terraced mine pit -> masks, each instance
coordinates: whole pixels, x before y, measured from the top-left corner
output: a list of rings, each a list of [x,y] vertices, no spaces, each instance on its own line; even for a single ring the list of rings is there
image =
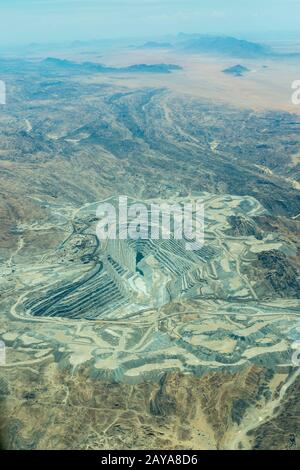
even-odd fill
[[[121,72],[94,73],[87,65],[70,70],[70,62],[51,60],[51,74],[37,61],[2,60],[3,80],[9,81],[7,107],[1,108],[0,125],[1,246],[0,251],[0,340],[5,343],[6,362],[0,365],[0,447],[16,449],[289,449],[300,448],[299,405],[300,369],[293,360],[300,340],[300,267],[299,114],[293,114],[287,104],[275,111],[275,103],[286,103],[286,91],[268,110],[265,103],[274,100],[264,91],[273,87],[282,62],[247,62],[248,69],[258,71],[254,103],[248,86],[255,76],[254,72],[237,79],[221,71],[239,61],[206,59],[193,66],[175,56],[167,62],[162,59],[155,63],[180,63],[184,69],[167,74],[142,72]],[[183,239],[100,241],[96,235],[98,207],[103,200],[114,202],[123,193],[133,202],[174,204],[202,198],[205,208],[205,242],[201,248],[189,252]],[[232,106],[248,95],[243,107]],[[73,60],[86,64],[85,54]],[[298,65],[294,64],[288,72],[292,77]]]
[[[289,299],[284,299],[285,282],[294,270],[291,264],[282,265],[281,277],[272,283],[272,277],[261,269],[259,278],[257,267],[263,254],[264,263],[272,258],[283,260],[293,255],[293,247],[273,233],[264,232],[255,221],[266,212],[253,197],[221,196],[203,193],[199,197],[205,205],[205,244],[197,251],[186,251],[184,240],[108,240],[100,243],[95,234],[98,220],[95,214],[99,203],[87,204],[73,213],[65,208],[49,207],[53,214],[53,222],[59,217],[64,238],[40,260],[36,259],[31,267],[22,264],[22,255],[26,250],[26,243],[20,245],[17,268],[13,275],[17,284],[22,277],[22,293],[10,311],[14,319],[35,326],[30,332],[26,332],[26,347],[22,351],[30,350],[31,361],[43,361],[52,350],[61,365],[75,369],[84,364],[90,367],[94,376],[133,383],[138,383],[146,379],[157,380],[166,372],[176,371],[189,372],[199,375],[208,370],[228,369],[233,372],[249,363],[280,365],[283,370],[289,369],[290,347],[300,328],[298,286],[296,279]],[[26,231],[33,228],[19,226],[20,238],[26,239]],[[3,338],[8,341],[11,333],[6,333]],[[45,228],[51,232],[58,225]],[[180,202],[191,202],[191,197]],[[19,334],[18,342],[24,342]]]

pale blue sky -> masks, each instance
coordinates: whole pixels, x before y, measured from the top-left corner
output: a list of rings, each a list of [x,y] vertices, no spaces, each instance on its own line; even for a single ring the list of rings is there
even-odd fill
[[[95,38],[118,37],[151,36],[180,32],[219,33],[232,34],[237,33],[241,36],[250,33],[262,33],[270,31],[286,32],[299,30],[300,6],[300,0],[0,0],[0,46],[16,43],[23,44],[31,42],[48,42],[79,39],[84,40]]]

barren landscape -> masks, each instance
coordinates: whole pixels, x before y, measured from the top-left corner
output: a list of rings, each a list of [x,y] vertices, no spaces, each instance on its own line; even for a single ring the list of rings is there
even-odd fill
[[[108,49],[89,45],[51,50],[29,50],[21,58],[13,55],[0,58],[0,77],[7,82],[7,105],[0,108],[0,306],[0,338],[6,344],[6,363],[0,365],[0,429],[3,448],[15,449],[300,449],[299,397],[300,369],[291,361],[300,337],[300,133],[300,108],[291,103],[291,84],[299,68],[299,56],[273,55],[254,46],[237,45],[247,51],[246,57],[198,53],[149,43]],[[101,244],[96,236],[97,208],[101,201],[112,201],[124,194],[133,202],[182,204],[201,199],[205,209],[205,244],[200,250],[187,252],[181,240],[120,240]]]

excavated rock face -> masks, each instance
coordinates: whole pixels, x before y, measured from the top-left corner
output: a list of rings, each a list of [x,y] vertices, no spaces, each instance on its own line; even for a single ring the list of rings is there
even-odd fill
[[[96,235],[97,219],[96,215],[97,204],[86,204],[76,212],[76,217],[70,221],[73,231],[55,250],[55,255],[49,255],[55,271],[58,258],[66,273],[65,278],[60,282],[43,283],[42,289],[24,296],[23,303],[25,312],[36,317],[60,317],[70,319],[85,319],[89,320],[115,318],[135,313],[142,309],[159,308],[178,299],[196,299],[248,301],[278,297],[295,298],[300,293],[297,269],[286,255],[285,251],[295,252],[296,248],[280,237],[276,231],[262,231],[255,218],[266,212],[256,199],[249,197],[221,196],[200,192],[198,199],[203,202],[205,217],[203,246],[195,251],[187,251],[185,239],[125,239],[108,240],[101,244]],[[152,205],[142,201],[131,198],[130,202]],[[163,202],[170,205],[174,204],[174,198]],[[116,204],[116,198],[109,198],[110,204]],[[191,198],[182,199],[189,203],[197,198]],[[176,200],[178,205],[182,200]]]
[[[97,208],[99,203],[85,204],[67,218],[64,227],[65,238],[55,243],[54,223],[42,228],[52,242],[43,257],[32,257],[32,264],[28,267],[27,261],[31,254],[31,227],[23,227],[16,258],[18,270],[11,275],[17,290],[22,286],[19,297],[8,298],[6,308],[19,326],[18,335],[14,337],[14,323],[8,323],[3,329],[3,338],[15,360],[30,365],[53,355],[61,368],[75,370],[85,364],[93,377],[132,384],[159,380],[162,374],[179,371],[199,377],[211,371],[226,371],[234,373],[251,364],[259,364],[265,367],[290,366],[293,352],[292,346],[299,336],[299,308],[297,272],[286,253],[295,253],[294,246],[275,232],[262,232],[262,238],[254,237],[260,228],[254,218],[263,215],[265,211],[258,201],[252,197],[224,196],[202,193],[197,196],[203,202],[205,210],[205,237],[203,246],[193,251],[186,250],[185,239],[117,239],[101,241],[97,238]],[[244,409],[242,398],[237,397],[232,416],[237,423],[242,417]],[[159,401],[152,402],[153,413],[160,413]],[[55,205],[52,209],[54,222],[58,212]],[[192,195],[182,201],[193,201]],[[235,223],[234,233],[228,233]],[[114,203],[114,197],[106,200]],[[179,202],[172,198],[169,203]]]

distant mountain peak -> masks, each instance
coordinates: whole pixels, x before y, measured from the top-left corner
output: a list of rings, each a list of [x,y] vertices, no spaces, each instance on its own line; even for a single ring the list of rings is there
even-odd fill
[[[165,48],[171,48],[173,47],[171,43],[167,42],[159,42],[153,41],[149,41],[138,47],[136,48],[141,49],[148,49],[152,48],[156,49]]]
[[[180,35],[180,44],[185,50],[193,52],[212,53],[220,55],[226,55],[235,57],[254,58],[268,55],[272,52],[270,48],[262,44],[248,41],[228,36],[193,35],[192,36]]]
[[[237,65],[227,68],[223,70],[223,73],[234,76],[239,77],[243,76],[245,73],[250,72],[250,69],[242,65],[238,64]]]
[[[136,64],[125,67],[114,67],[106,66],[102,64],[91,62],[85,62],[79,63],[64,59],[49,57],[41,61],[41,65],[47,69],[52,71],[56,69],[60,71],[72,71],[82,73],[86,72],[91,73],[131,73],[135,72],[138,73],[142,72],[155,73],[169,73],[183,69],[180,65],[160,63],[158,64]]]

